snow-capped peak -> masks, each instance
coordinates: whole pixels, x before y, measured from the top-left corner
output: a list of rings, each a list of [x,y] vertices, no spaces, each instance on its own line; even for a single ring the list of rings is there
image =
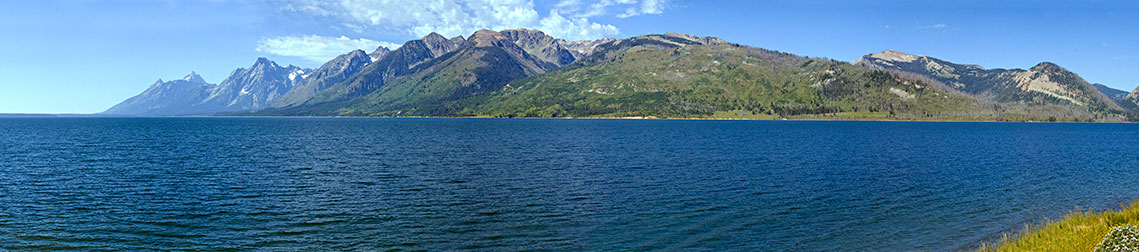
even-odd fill
[[[183,78],[184,81],[193,82],[204,82],[204,81],[200,75],[196,74],[197,73],[193,71],[187,75]]]
[[[297,70],[291,73],[290,73],[288,78],[293,81],[297,80],[296,79],[296,77],[300,76],[303,79],[307,77],[308,75],[302,70]]]

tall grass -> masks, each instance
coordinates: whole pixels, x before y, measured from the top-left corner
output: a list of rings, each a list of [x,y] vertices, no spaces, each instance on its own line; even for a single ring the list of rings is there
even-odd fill
[[[1078,211],[1071,213],[1059,221],[1053,221],[1036,228],[1026,227],[1024,233],[1017,235],[1006,235],[998,244],[986,244],[978,250],[983,252],[996,251],[1092,251],[1114,227],[1125,225],[1139,225],[1139,200],[1119,210],[1110,210],[1102,212]]]

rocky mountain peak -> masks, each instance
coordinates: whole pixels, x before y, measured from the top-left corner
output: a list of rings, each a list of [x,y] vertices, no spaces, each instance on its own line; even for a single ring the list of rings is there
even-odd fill
[[[346,54],[347,55],[348,55],[351,57],[365,57],[368,55],[367,52],[364,51],[360,49],[356,49],[358,50],[354,50]]]
[[[894,50],[887,50],[880,53],[872,54],[868,57],[879,59],[891,61],[902,62],[912,62],[925,56],[918,56],[901,52]]]
[[[480,30],[471,35],[468,41],[477,47],[485,47],[502,46],[504,42],[508,42],[513,43],[513,41],[509,41],[509,38],[505,36],[501,33],[483,29],[485,30]]]
[[[1031,71],[1042,72],[1059,72],[1066,71],[1065,69],[1054,63],[1050,62],[1041,62],[1035,66],[1030,69]]]
[[[426,42],[427,41],[432,41],[447,40],[445,37],[437,33],[433,32],[430,33],[426,35],[422,38],[421,39]]]
[[[461,44],[446,38],[439,34],[432,32],[423,38],[421,41],[425,44],[435,57],[437,57],[446,53],[453,51],[458,48]]]
[[[685,39],[699,44],[710,45],[715,45],[724,44],[727,42],[719,38],[711,37],[699,37],[694,35],[681,33],[666,33],[665,36],[675,37]]]
[[[205,83],[204,79],[199,75],[195,72],[193,71],[187,75],[182,80],[194,83]]]
[[[391,50],[385,47],[381,46],[380,46],[371,53],[367,54],[372,62],[378,61],[380,59],[387,55],[387,54],[391,52]]]
[[[452,43],[459,44],[461,44],[465,42],[466,40],[463,36],[459,35],[461,36],[452,37],[454,38],[449,39]]]
[[[575,53],[581,55],[588,55],[592,53],[597,46],[607,43],[617,41],[613,38],[602,38],[604,39],[592,40],[584,40],[568,42],[564,42],[563,46]]]
[[[362,50],[357,49],[348,53],[341,55],[326,63],[322,66],[320,70],[331,67],[337,69],[343,69],[347,68],[351,65],[363,65],[374,61],[371,55],[367,54]]]
[[[1139,104],[1139,87],[1137,87],[1134,89],[1129,93],[1126,96],[1127,99],[1130,100],[1135,103]]]
[[[543,32],[538,30],[522,29],[514,29],[510,30],[505,30],[498,33],[509,41],[518,46],[528,53],[544,61],[559,65],[565,65],[573,62],[583,54],[575,54],[569,49],[563,45],[565,41],[548,35]]]
[[[547,35],[541,31],[525,29],[514,29],[510,30],[505,30],[499,33],[507,37],[512,40],[517,44],[525,48],[528,47],[544,47],[558,44],[560,40]]]
[[[279,66],[274,62],[268,59],[263,57],[259,57],[251,67],[250,69],[257,69],[274,68],[278,68],[281,66]]]

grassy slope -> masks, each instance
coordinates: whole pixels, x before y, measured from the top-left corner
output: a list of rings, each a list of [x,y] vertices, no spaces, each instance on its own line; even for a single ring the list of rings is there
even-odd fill
[[[1111,210],[1097,213],[1093,212],[1074,212],[1059,221],[1051,222],[1037,229],[1030,229],[1025,233],[1010,238],[1006,236],[998,245],[983,247],[978,251],[1091,251],[1113,227],[1123,225],[1139,225],[1139,201],[1122,210]]]
[[[668,49],[635,46],[612,60],[563,68],[541,75],[513,82],[503,89],[488,96],[455,102],[445,105],[455,109],[452,115],[509,117],[559,117],[632,116],[771,119],[775,118],[832,119],[900,119],[985,120],[992,117],[969,112],[987,108],[977,101],[965,96],[933,88],[929,85],[901,78],[891,74],[828,60],[812,59],[754,48],[731,45],[690,46]],[[894,93],[890,89],[901,90],[914,96],[908,99]]]

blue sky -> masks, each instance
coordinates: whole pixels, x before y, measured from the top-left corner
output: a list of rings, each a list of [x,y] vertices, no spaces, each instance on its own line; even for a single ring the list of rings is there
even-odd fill
[[[335,55],[359,48],[369,52],[379,45],[396,46],[434,30],[447,36],[468,35],[477,29],[536,28],[570,40],[672,32],[719,37],[731,42],[809,56],[851,61],[863,55],[891,49],[993,68],[1029,68],[1042,61],[1054,62],[1079,74],[1087,80],[1130,92],[1139,81],[1139,1],[851,1],[603,0],[256,0],[20,1],[0,0],[0,66],[0,113],[97,113],[147,88],[155,79],[177,79],[194,70],[211,83],[219,83],[236,68],[250,66],[257,57],[267,57],[280,64],[315,68]]]

